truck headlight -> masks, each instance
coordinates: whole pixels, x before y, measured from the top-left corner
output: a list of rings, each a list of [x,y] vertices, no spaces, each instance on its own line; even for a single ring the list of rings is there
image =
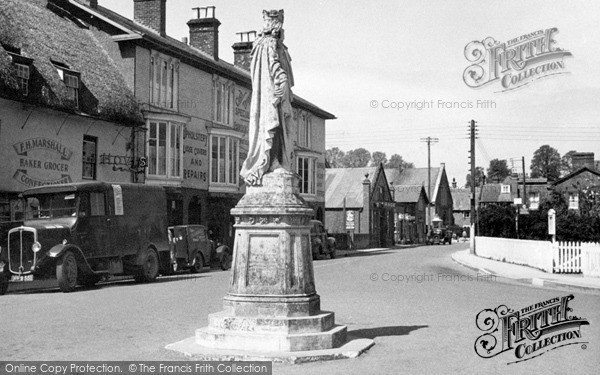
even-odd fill
[[[39,252],[42,248],[41,244],[37,241],[33,243],[32,247],[32,251],[35,253]]]

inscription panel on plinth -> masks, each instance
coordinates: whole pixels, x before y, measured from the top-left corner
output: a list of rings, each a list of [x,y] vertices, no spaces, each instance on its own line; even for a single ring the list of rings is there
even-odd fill
[[[278,234],[270,235],[262,234],[249,234],[246,279],[246,286],[255,285],[253,286],[270,287],[280,285],[284,275],[280,274],[282,267],[279,261],[280,257],[279,255],[281,243]]]

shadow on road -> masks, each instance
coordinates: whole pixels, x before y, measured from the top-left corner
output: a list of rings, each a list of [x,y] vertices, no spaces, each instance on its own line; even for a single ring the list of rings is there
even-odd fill
[[[430,327],[426,325],[418,325],[416,326],[394,326],[380,327],[361,329],[348,331],[348,335],[356,337],[363,338],[373,339],[377,337],[392,336],[400,336],[407,335],[412,331],[424,328]]]

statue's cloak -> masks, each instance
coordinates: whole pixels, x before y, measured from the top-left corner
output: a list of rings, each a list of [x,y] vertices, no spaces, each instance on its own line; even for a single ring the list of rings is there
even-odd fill
[[[270,168],[273,156],[271,150],[275,147],[280,147],[280,165],[284,168],[293,172],[291,164],[293,153],[295,132],[292,128],[292,109],[291,104],[293,80],[289,56],[285,46],[274,37],[269,35],[259,37],[255,42],[252,51],[251,73],[252,81],[252,93],[249,126],[249,150],[240,172],[241,177],[250,185],[261,183],[262,177]],[[276,98],[275,89],[286,83],[283,96]]]

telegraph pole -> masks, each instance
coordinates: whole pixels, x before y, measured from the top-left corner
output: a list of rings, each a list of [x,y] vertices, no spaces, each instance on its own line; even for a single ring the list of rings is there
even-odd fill
[[[421,138],[421,142],[426,142],[428,150],[428,182],[427,187],[428,199],[431,200],[431,166],[430,151],[431,143],[435,143],[439,142],[439,138],[426,137],[428,138]],[[427,222],[428,232],[431,227],[431,202],[428,203],[427,210],[427,215],[428,217]]]
[[[476,170],[475,151],[476,128],[476,124],[475,120],[471,120],[469,129],[470,131],[470,156],[471,178],[471,190],[470,199],[471,203],[470,216],[470,253],[475,255],[475,226],[476,206],[476,202],[475,198],[476,194],[476,178],[475,174]]]

